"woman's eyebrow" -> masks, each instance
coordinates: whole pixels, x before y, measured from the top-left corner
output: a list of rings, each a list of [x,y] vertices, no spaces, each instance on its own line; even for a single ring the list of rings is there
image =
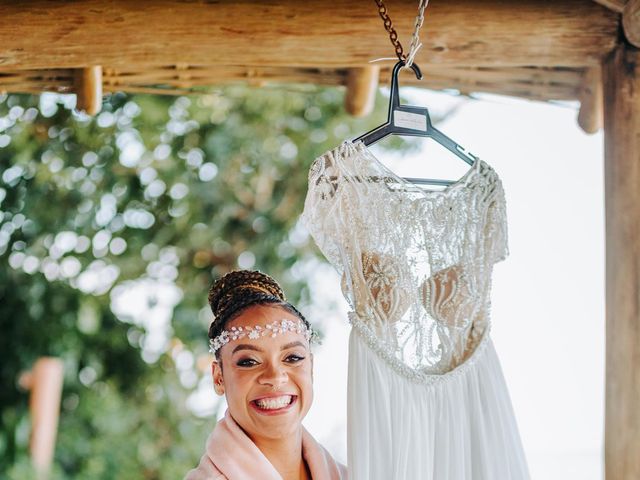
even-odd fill
[[[294,341],[284,345],[281,348],[281,350],[284,350],[298,346],[305,347],[305,346],[302,342],[298,341]]]
[[[232,352],[232,354],[238,352],[236,351],[245,350],[251,350],[261,352],[263,352],[263,350],[253,345],[247,344],[240,344],[236,346]]]

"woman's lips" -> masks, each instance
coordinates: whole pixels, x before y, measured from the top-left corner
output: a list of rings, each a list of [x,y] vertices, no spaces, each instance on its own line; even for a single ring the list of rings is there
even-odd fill
[[[287,412],[296,404],[298,396],[292,395],[285,394],[285,395],[272,396],[264,397],[250,401],[249,403],[254,410],[263,415],[279,415]]]

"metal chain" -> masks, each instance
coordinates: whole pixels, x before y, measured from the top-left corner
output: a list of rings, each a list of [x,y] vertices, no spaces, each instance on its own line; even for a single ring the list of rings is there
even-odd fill
[[[398,39],[398,35],[387,12],[387,9],[382,0],[375,0],[375,2],[378,7],[378,12],[384,23],[384,26],[389,35],[391,42],[393,45],[397,56],[399,60],[404,61],[406,57],[403,52],[403,48],[401,44]]]
[[[415,26],[409,51],[409,53],[406,58],[407,67],[411,66],[416,53],[418,49],[423,45],[419,43],[419,31],[423,24],[424,20],[424,12],[428,4],[429,0],[420,0],[418,14],[416,17]]]
[[[378,12],[384,23],[384,26],[389,35],[391,42],[394,47],[398,59],[406,63],[405,67],[410,67],[417,51],[421,46],[419,42],[419,31],[423,24],[424,20],[424,12],[428,4],[428,0],[420,0],[418,11],[415,22],[415,26],[409,51],[409,55],[405,55],[402,45],[398,39],[398,35],[387,12],[387,9],[382,0],[374,0],[378,8]]]

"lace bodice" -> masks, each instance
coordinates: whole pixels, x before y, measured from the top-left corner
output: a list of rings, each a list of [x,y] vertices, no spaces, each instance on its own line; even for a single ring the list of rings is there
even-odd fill
[[[302,218],[321,251],[342,275],[342,290],[352,309],[349,319],[371,346],[400,373],[414,380],[423,381],[434,375],[449,372],[469,359],[488,334],[490,319],[490,295],[492,266],[508,255],[505,195],[499,177],[485,161],[477,160],[460,180],[442,190],[425,190],[398,177],[385,167],[361,142],[347,142],[316,159],[309,172],[309,185]]]

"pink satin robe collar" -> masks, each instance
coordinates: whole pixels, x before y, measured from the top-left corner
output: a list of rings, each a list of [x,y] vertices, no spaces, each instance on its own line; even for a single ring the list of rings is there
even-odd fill
[[[206,450],[200,461],[199,465],[188,473],[184,480],[282,480],[282,478],[273,466],[246,434],[242,430],[227,411],[224,418],[220,420],[206,441]],[[302,446],[302,453],[309,467],[313,480],[347,480],[347,475],[346,467],[335,461],[331,456],[303,427]]]

